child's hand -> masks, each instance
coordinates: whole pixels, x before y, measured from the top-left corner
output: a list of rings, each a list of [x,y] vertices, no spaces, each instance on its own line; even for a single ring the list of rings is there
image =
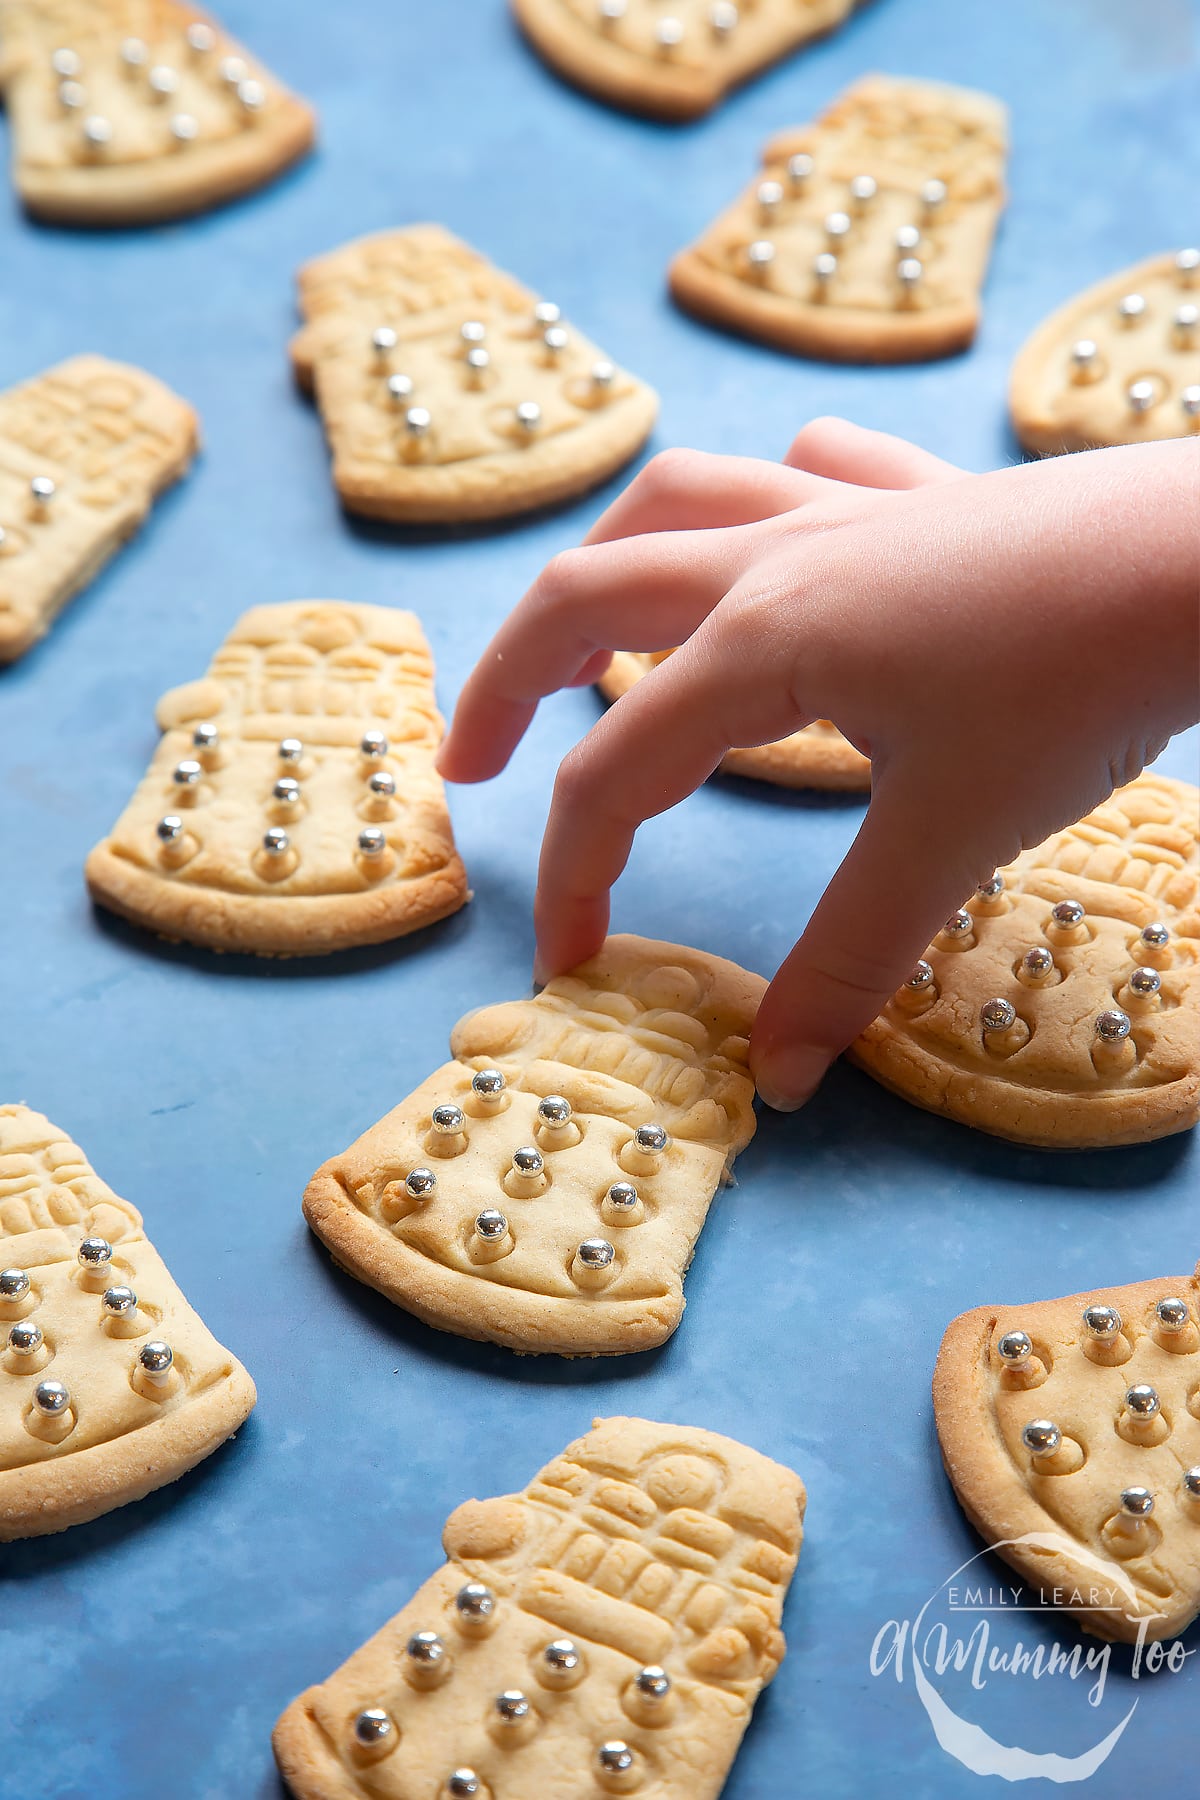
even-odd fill
[[[480,781],[502,770],[543,696],[597,679],[614,648],[653,651],[682,646],[612,707],[560,766],[543,848],[535,913],[542,979],[596,951],[607,929],[610,887],[624,868],[637,826],[679,802],[712,773],[727,749],[768,743],[823,717],[872,758],[872,798],[862,829],[764,1000],[752,1039],[752,1065],[765,1100],[785,1108],[807,1099],[831,1061],[881,1009],[945,920],[997,865],[1088,811],[1156,755],[1170,735],[1197,718],[1197,597],[1200,592],[1200,442],[1176,442],[1086,453],[979,475],[966,474],[899,440],[826,419],[801,431],[784,465],[677,451],[655,457],[598,523],[583,547],[556,556],[496,635],[466,685],[439,763],[449,781]]]

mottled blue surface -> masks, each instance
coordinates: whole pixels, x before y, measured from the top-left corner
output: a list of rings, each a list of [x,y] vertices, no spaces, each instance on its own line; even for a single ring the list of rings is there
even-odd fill
[[[298,1212],[306,1177],[440,1061],[450,1024],[469,1006],[527,989],[534,859],[554,766],[598,710],[587,691],[550,703],[501,782],[454,796],[455,821],[477,896],[471,908],[417,940],[306,966],[223,959],[163,946],[89,910],[80,867],[145,767],[159,691],[200,672],[231,621],[250,603],[315,594],[411,605],[425,618],[448,703],[486,636],[551,552],[578,540],[598,501],[492,534],[391,536],[339,516],[317,420],[291,388],[285,356],[294,265],[362,230],[439,217],[549,295],[664,396],[658,441],[775,455],[806,416],[830,410],[905,433],[974,468],[1011,457],[1002,399],[1011,355],[1042,314],[1086,281],[1196,233],[1194,6],[1105,0],[876,0],[843,32],[760,81],[699,126],[676,131],[622,118],[566,90],[526,52],[498,1],[227,0],[226,20],[321,108],[325,140],[317,159],[254,200],[193,224],[107,237],[34,228],[0,197],[0,386],[86,347],[144,363],[198,404],[207,454],[141,537],[0,684],[0,1095],[26,1098],[77,1137],[104,1176],[135,1203],[182,1286],[259,1382],[260,1407],[234,1443],[173,1489],[65,1536],[0,1551],[0,1794],[11,1800],[279,1800],[267,1735],[283,1704],[342,1660],[438,1562],[441,1520],[462,1497],[515,1488],[598,1413],[625,1409],[729,1430],[796,1466],[810,1486],[809,1537],[786,1617],[791,1652],[750,1730],[726,1800],[852,1800],[901,1780],[911,1800],[981,1793],[987,1784],[940,1750],[909,1679],[871,1678],[867,1657],[880,1626],[913,1613],[977,1546],[938,1468],[927,1390],[942,1328],[962,1308],[1190,1269],[1199,1249],[1196,1145],[1189,1139],[1089,1158],[1025,1153],[916,1112],[845,1069],[793,1120],[767,1117],[700,1242],[683,1327],[661,1354],[583,1364],[522,1360],[430,1333],[332,1268]],[[808,365],[722,337],[674,314],[662,295],[665,262],[743,182],[767,133],[810,116],[849,80],[872,68],[979,84],[1013,107],[1012,203],[998,242],[980,341],[967,357],[918,369],[859,371]],[[789,946],[856,827],[860,806],[717,781],[643,835],[616,898],[616,925],[712,947],[769,972]],[[947,1689],[996,1738],[1068,1756],[1104,1736],[1140,1694],[1139,1710],[1088,1792],[1113,1797],[1195,1771],[1200,1692],[1195,1628],[1185,1671],[1132,1684],[1120,1657],[1098,1708],[1062,1678]],[[1172,746],[1162,767],[1193,775],[1195,742]],[[1025,1640],[1048,1644],[1056,1622],[1029,1619]]]

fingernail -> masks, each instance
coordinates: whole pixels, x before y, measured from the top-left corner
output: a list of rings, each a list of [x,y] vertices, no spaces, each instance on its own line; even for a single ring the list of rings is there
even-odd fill
[[[800,1109],[817,1089],[828,1067],[829,1059],[826,1052],[813,1046],[788,1046],[774,1050],[765,1057],[755,1072],[757,1091],[766,1105],[779,1112],[790,1112]]]

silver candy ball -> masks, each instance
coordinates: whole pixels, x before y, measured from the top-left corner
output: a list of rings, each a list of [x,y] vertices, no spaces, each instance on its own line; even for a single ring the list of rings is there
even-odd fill
[[[249,113],[256,113],[265,105],[266,94],[263,85],[256,80],[250,79],[239,84],[237,90],[237,98],[244,109]]]
[[[287,853],[290,847],[290,840],[287,832],[280,827],[269,827],[262,837],[262,850],[269,856],[281,856]]]
[[[420,407],[413,407],[408,409],[405,416],[405,423],[406,431],[414,438],[426,435],[432,427],[432,415],[428,408]]]
[[[89,1236],[81,1241],[77,1253],[77,1260],[82,1268],[94,1270],[105,1268],[112,1260],[112,1247],[108,1240],[98,1236]]]
[[[906,986],[916,992],[923,992],[934,984],[934,970],[927,960],[920,959],[907,979]]]
[[[1180,402],[1183,411],[1187,417],[1192,418],[1200,416],[1200,384],[1193,384],[1186,387],[1181,393]]]
[[[569,343],[569,333],[565,328],[559,325],[547,327],[543,334],[543,344],[547,352],[553,357],[560,355],[567,347]]]
[[[943,934],[951,939],[965,937],[973,931],[973,920],[969,912],[964,909],[960,909],[947,920],[942,928]]]
[[[1117,1309],[1106,1304],[1098,1303],[1087,1306],[1083,1312],[1082,1322],[1086,1332],[1094,1341],[1105,1343],[1113,1342],[1122,1332],[1122,1317]]]
[[[460,1107],[452,1103],[444,1103],[433,1107],[431,1115],[432,1130],[438,1135],[457,1136],[464,1131],[466,1123],[465,1114]]]
[[[1145,1487],[1135,1486],[1123,1491],[1120,1497],[1121,1510],[1128,1517],[1139,1519],[1146,1519],[1153,1513],[1155,1502],[1153,1493]]]
[[[147,1375],[155,1376],[165,1375],[173,1365],[173,1353],[170,1346],[162,1340],[152,1340],[143,1345],[138,1352],[138,1362]]]
[[[173,69],[163,65],[157,65],[149,71],[148,84],[155,98],[165,98],[175,93],[178,87],[178,78]]]
[[[34,1391],[33,1399],[35,1408],[46,1417],[55,1418],[62,1416],[70,1407],[70,1397],[68,1389],[61,1381],[50,1379],[39,1383]]]
[[[368,788],[372,795],[378,798],[390,799],[395,796],[397,785],[394,775],[389,770],[377,770],[372,773],[368,780]]]
[[[357,838],[357,845],[360,854],[367,857],[376,857],[382,855],[387,847],[386,835],[379,826],[367,826],[360,831]]]
[[[639,1197],[636,1187],[630,1183],[622,1181],[613,1184],[608,1191],[606,1197],[608,1204],[619,1211],[632,1210],[639,1204]]]
[[[530,1704],[523,1691],[512,1689],[506,1690],[496,1697],[494,1704],[494,1710],[500,1720],[506,1725],[517,1724],[526,1719],[530,1713]]]
[[[32,499],[39,505],[45,505],[54,499],[57,491],[56,484],[52,478],[38,475],[32,478],[30,482],[30,491]]]
[[[297,763],[302,760],[304,752],[303,744],[300,739],[293,737],[286,737],[280,741],[278,748],[279,759],[288,763]]]
[[[540,1151],[535,1146],[528,1145],[515,1148],[512,1157],[512,1172],[519,1177],[532,1177],[542,1174],[544,1166],[544,1160]]]
[[[1140,1419],[1152,1419],[1158,1415],[1161,1403],[1156,1390],[1149,1384],[1141,1383],[1129,1388],[1125,1397],[1125,1406],[1129,1413]]]
[[[569,1101],[561,1095],[549,1095],[540,1100],[537,1111],[541,1122],[552,1127],[561,1127],[568,1123],[572,1116],[572,1109]]]
[[[1098,1015],[1095,1022],[1095,1034],[1103,1043],[1120,1043],[1129,1036],[1131,1025],[1128,1015],[1119,1009],[1108,1009]]]
[[[826,251],[818,254],[814,260],[813,271],[815,278],[821,283],[825,283],[831,280],[837,272],[838,266],[837,257],[830,252]]]
[[[1191,334],[1200,322],[1200,308],[1195,303],[1189,302],[1177,308],[1173,318],[1173,323],[1178,332]]]
[[[490,354],[486,348],[477,345],[468,351],[465,359],[468,369],[475,375],[480,375],[489,368],[491,361]]]
[[[460,1616],[475,1622],[489,1619],[495,1611],[495,1597],[489,1588],[479,1582],[468,1582],[457,1591],[454,1603]]]
[[[471,320],[463,323],[460,329],[460,338],[467,346],[482,344],[486,336],[486,325],[479,320]]]
[[[192,115],[182,112],[172,116],[169,127],[172,135],[180,144],[194,142],[199,133],[198,123]]]
[[[1140,414],[1151,410],[1157,402],[1158,390],[1154,382],[1148,379],[1141,379],[1129,385],[1126,396],[1130,409],[1135,413]]]
[[[1064,928],[1075,928],[1083,922],[1085,917],[1085,909],[1079,901],[1067,899],[1057,903],[1052,907],[1051,918],[1055,924]]]
[[[709,20],[712,30],[722,36],[727,35],[736,29],[739,21],[738,7],[729,0],[713,0],[709,13]]]
[[[1160,949],[1166,948],[1170,941],[1170,931],[1162,922],[1153,922],[1143,928],[1140,935],[1142,940],[1149,948]]]
[[[504,1076],[500,1070],[492,1068],[486,1068],[475,1073],[472,1079],[472,1089],[477,1096],[484,1099],[494,1099],[504,1092],[506,1084]]]
[[[1089,374],[1096,364],[1099,354],[1098,346],[1094,340],[1087,338],[1076,341],[1072,346],[1070,354],[1073,366],[1079,374]]]
[[[1179,1333],[1186,1329],[1190,1321],[1190,1311],[1187,1301],[1174,1296],[1161,1299],[1156,1306],[1156,1318],[1161,1328],[1168,1333]]]
[[[405,1190],[412,1199],[424,1200],[431,1196],[436,1188],[436,1175],[431,1169],[420,1167],[409,1172],[405,1179]]]
[[[814,161],[812,155],[805,153],[798,153],[788,158],[787,171],[789,183],[795,188],[802,186],[811,177],[814,166]]]
[[[859,175],[852,178],[849,184],[849,190],[852,198],[859,204],[867,204],[876,197],[878,189],[876,180],[871,175]]]
[[[26,1271],[13,1267],[0,1270],[0,1301],[15,1301],[23,1299],[30,1291],[30,1279]]]
[[[388,741],[384,733],[377,729],[372,729],[365,732],[360,742],[360,752],[365,758],[376,760],[384,758],[388,753]]]
[[[196,21],[188,26],[185,35],[188,46],[196,53],[202,55],[211,52],[216,42],[215,34],[211,27],[201,21]]]
[[[921,241],[921,233],[919,227],[912,225],[906,225],[899,228],[896,232],[894,242],[897,253],[901,256],[910,255],[919,248]]]
[[[497,1209],[489,1208],[483,1210],[475,1219],[475,1231],[484,1241],[495,1242],[503,1239],[509,1229],[505,1215]]]
[[[930,210],[935,210],[945,203],[948,192],[946,183],[938,178],[932,178],[924,183],[921,190],[921,198],[925,207]]]
[[[597,1753],[597,1760],[600,1770],[606,1774],[624,1774],[633,1769],[636,1760],[635,1753],[623,1740],[608,1740],[600,1746]]]
[[[452,1772],[445,1784],[445,1793],[448,1800],[474,1800],[483,1793],[480,1779],[472,1769],[462,1767]]]
[[[647,1665],[641,1669],[634,1678],[634,1686],[641,1697],[651,1701],[660,1701],[665,1699],[671,1688],[670,1679],[662,1667],[658,1665]]]
[[[397,334],[393,328],[385,326],[380,326],[373,331],[371,341],[372,348],[378,355],[383,356],[388,354],[395,349],[397,342]]]
[[[191,787],[197,785],[202,779],[204,771],[199,761],[188,758],[180,761],[175,767],[172,777],[174,783],[181,787]]]
[[[1184,1471],[1182,1477],[1182,1484],[1185,1494],[1192,1499],[1200,1500],[1200,1464]]]
[[[107,119],[99,115],[90,115],[83,123],[82,132],[85,142],[89,147],[97,149],[102,148],[110,143],[112,138],[112,126]]]
[[[60,83],[58,91],[58,99],[63,108],[69,111],[76,111],[84,106],[86,99],[86,90],[80,82],[68,80]]]
[[[545,327],[559,322],[561,318],[561,309],[556,303],[549,301],[540,301],[533,307],[533,318],[535,325]]]
[[[665,1152],[670,1146],[670,1137],[665,1127],[655,1121],[637,1126],[634,1136],[634,1142],[638,1150],[644,1153],[656,1153]]]
[[[1002,1032],[1011,1029],[1017,1018],[1015,1007],[1007,999],[996,997],[985,1002],[981,1009],[981,1024],[985,1032]]]
[[[51,67],[54,73],[61,78],[73,78],[78,76],[82,69],[82,62],[77,52],[69,48],[61,47],[54,50],[51,56]]]
[[[44,1341],[43,1333],[38,1325],[30,1320],[13,1323],[8,1335],[8,1347],[18,1355],[32,1355],[40,1349]]]
[[[590,371],[590,380],[595,389],[603,391],[611,387],[615,378],[615,367],[612,362],[606,359],[601,359],[593,364]]]
[[[1128,984],[1132,992],[1142,997],[1150,997],[1159,993],[1161,988],[1161,977],[1157,970],[1146,967],[1135,967],[1130,973]]]
[[[414,389],[414,384],[411,377],[403,373],[394,373],[387,378],[386,389],[390,399],[396,405],[407,402],[412,396]]]
[[[824,230],[828,239],[833,242],[839,242],[852,230],[852,221],[849,215],[842,211],[834,211],[826,216],[824,222]]]
[[[427,1629],[414,1633],[409,1639],[406,1646],[406,1655],[413,1663],[426,1667],[436,1667],[444,1661],[447,1654],[445,1644],[437,1634]]]
[[[125,1318],[137,1312],[138,1298],[134,1289],[127,1285],[118,1285],[105,1290],[101,1302],[103,1312],[108,1316],[119,1318]]]
[[[273,797],[277,802],[289,806],[297,804],[301,795],[300,785],[293,777],[282,777],[273,785]]]
[[[766,269],[773,261],[776,254],[775,246],[770,240],[762,239],[751,242],[748,246],[746,253],[750,266],[755,269]]]
[[[212,752],[219,746],[219,731],[216,725],[208,721],[197,723],[193,730],[192,737],[193,747],[200,751]]]
[[[998,1340],[996,1348],[999,1358],[1006,1364],[1013,1367],[1018,1367],[1029,1360],[1033,1350],[1032,1340],[1024,1330],[1015,1330],[1006,1333]]]
[[[684,26],[680,20],[673,18],[664,18],[658,22],[655,33],[658,44],[663,48],[672,48],[677,47],[684,37]]]
[[[579,1260],[586,1268],[598,1270],[606,1269],[612,1265],[615,1257],[615,1250],[613,1245],[605,1239],[597,1238],[584,1239],[579,1245],[577,1253]]]
[[[1053,954],[1043,946],[1034,946],[1026,951],[1022,959],[1022,968],[1027,975],[1034,978],[1043,978],[1055,968]]]
[[[1175,258],[1175,269],[1184,278],[1194,275],[1200,268],[1200,248],[1188,247],[1178,252]]]
[[[1143,296],[1137,293],[1132,293],[1123,297],[1118,303],[1117,309],[1118,315],[1122,322],[1128,324],[1138,320],[1146,313],[1146,302]]]
[[[364,1709],[357,1717],[353,1729],[355,1738],[359,1744],[365,1748],[377,1747],[391,1737],[394,1729],[392,1720],[385,1709],[378,1707]]]
[[[903,287],[909,290],[916,288],[923,278],[924,270],[922,262],[914,257],[905,257],[898,262],[896,271],[897,277]]]
[[[542,1653],[544,1662],[549,1670],[557,1674],[571,1673],[579,1667],[581,1660],[579,1651],[573,1641],[567,1638],[553,1640],[546,1645]]]
[[[757,204],[765,211],[771,213],[780,206],[784,196],[784,191],[781,183],[774,180],[766,180],[759,184],[756,191]]]
[[[985,899],[995,899],[1005,891],[1006,884],[1005,879],[1001,871],[997,870],[986,880],[978,886],[976,891],[978,896]]]
[[[1042,1419],[1030,1422],[1023,1428],[1021,1436],[1024,1447],[1035,1457],[1051,1456],[1058,1451],[1062,1442],[1062,1434],[1060,1428],[1051,1421]]]
[[[518,404],[515,409],[515,416],[518,427],[525,432],[531,434],[537,431],[540,426],[542,418],[541,407],[536,401],[525,401]]]
[[[219,65],[219,76],[222,82],[231,87],[236,87],[245,79],[248,73],[247,65],[241,57],[235,56],[230,56],[222,59]]]

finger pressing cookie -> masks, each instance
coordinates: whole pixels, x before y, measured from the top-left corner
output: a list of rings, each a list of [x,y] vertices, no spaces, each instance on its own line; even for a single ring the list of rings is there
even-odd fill
[[[402,1610],[324,1683],[301,1694],[278,1720],[273,1742],[280,1769],[297,1800],[358,1800],[383,1792],[448,1800],[534,1800],[538,1797],[643,1794],[658,1800],[717,1800],[760,1691],[772,1679],[785,1653],[780,1616],[800,1545],[806,1491],[794,1473],[744,1445],[705,1430],[620,1417],[600,1420],[517,1495],[464,1503],[448,1518],[443,1539],[448,1561]]]
[[[193,6],[172,0],[0,0],[0,85],[13,129],[15,185],[27,209],[42,218],[89,225],[139,225],[203,210],[262,185],[310,148],[315,130],[312,110],[289,91],[213,20]]]
[[[1077,294],[1039,326],[1018,354],[1011,375],[1010,404],[1014,430],[1025,449],[1044,454],[1200,434],[1200,248],[1187,248],[1150,258]]]
[[[1200,1271],[1190,1279],[1173,1277],[1021,1306],[981,1307],[953,1321],[941,1346],[934,1379],[935,1415],[945,1466],[965,1512],[984,1537],[1040,1594],[1074,1614],[1085,1629],[1105,1639],[1156,1640],[1180,1635],[1200,1610]]]
[[[487,1007],[460,1021],[450,1040],[454,1056],[391,1113],[316,1173],[305,1192],[304,1215],[341,1265],[431,1325],[523,1351],[552,1351],[564,1355],[620,1353],[655,1346],[672,1334],[683,1312],[683,1279],[714,1193],[754,1131],[753,1088],[746,1066],[748,1035],[765,983],[729,962],[675,945],[615,935],[598,955],[548,984],[537,998]]]
[[[306,601],[256,607],[242,617],[218,652],[206,677],[166,694],[157,707],[163,736],[146,775],[112,833],[87,857],[86,878],[94,900],[161,935],[222,949],[273,955],[309,955],[396,938],[455,912],[469,896],[441,784],[431,760],[442,736],[428,645],[414,614],[335,601]]]
[[[0,664],[20,656],[45,633],[63,606],[88,583],[142,523],[158,495],[185,474],[198,444],[198,420],[190,407],[161,382],[137,368],[90,354],[73,358],[0,395]]]
[[[255,1387],[242,1365],[215,1341],[145,1236],[142,1217],[98,1178],[81,1151],[42,1115],[20,1105],[0,1105],[0,1541],[58,1532],[135,1500],[178,1478],[232,1435],[255,1404]]]
[[[419,225],[362,238],[306,265],[299,274],[300,307],[308,322],[292,342],[292,358],[300,384],[316,396],[332,451],[334,480],[344,505],[352,512],[396,522],[448,522],[505,517],[577,495],[605,480],[633,456],[653,426],[658,399],[648,386],[619,368],[559,312],[438,225]]]
[[[905,985],[847,1054],[877,1079],[916,1104],[1018,1142],[1064,1148],[1116,1145],[1156,1138],[1189,1128],[1200,1114],[1200,794],[1191,785],[1145,773],[1075,825],[1022,854],[1010,868],[997,872],[946,924]]]
[[[815,124],[778,136],[765,147],[760,175],[695,245],[678,255],[669,270],[671,290],[679,304],[699,317],[802,355],[852,362],[895,363],[943,356],[966,347],[975,336],[992,238],[1005,195],[1006,111],[986,93],[872,74],[848,89]]]

